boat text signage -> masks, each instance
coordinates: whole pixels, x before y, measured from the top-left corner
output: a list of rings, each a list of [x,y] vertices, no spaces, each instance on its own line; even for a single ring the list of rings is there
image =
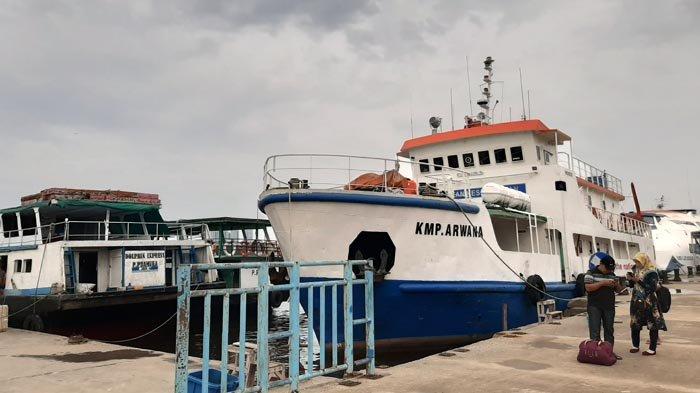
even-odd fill
[[[428,222],[416,222],[415,233],[416,235],[466,237],[483,237],[483,231],[481,226],[477,226],[460,224],[447,224]]]
[[[161,250],[128,250],[124,252],[125,278],[125,284],[133,286],[145,286],[143,287],[165,285],[165,251]]]
[[[142,272],[157,271],[159,267],[159,264],[164,263],[165,257],[165,251],[125,251],[125,260],[128,266],[131,266],[131,272]]]
[[[482,197],[481,193],[482,189],[480,188],[473,188],[469,189],[458,189],[454,191],[454,199],[464,199],[468,191],[471,198],[480,198]],[[504,185],[505,187],[513,189],[521,192],[526,193],[526,183],[519,183],[515,184]]]

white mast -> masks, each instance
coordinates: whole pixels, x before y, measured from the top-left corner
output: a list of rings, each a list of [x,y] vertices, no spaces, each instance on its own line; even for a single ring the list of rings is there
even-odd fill
[[[483,78],[484,83],[481,85],[483,98],[478,100],[477,103],[483,110],[477,114],[477,120],[484,124],[489,124],[492,120],[493,113],[490,112],[491,108],[491,87],[493,82],[493,78],[492,64],[494,61],[490,55],[484,61],[484,69],[486,73]]]

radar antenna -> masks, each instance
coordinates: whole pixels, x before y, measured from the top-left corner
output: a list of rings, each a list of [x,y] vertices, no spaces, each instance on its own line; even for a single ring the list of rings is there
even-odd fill
[[[465,116],[466,128],[482,125],[490,124],[493,120],[493,117],[496,104],[491,105],[492,91],[492,85],[495,83],[501,83],[501,82],[493,80],[493,70],[492,65],[495,60],[489,55],[484,61],[484,69],[486,72],[483,77],[483,83],[480,85],[481,93],[483,97],[477,100],[477,105],[482,109],[475,117],[469,116]]]

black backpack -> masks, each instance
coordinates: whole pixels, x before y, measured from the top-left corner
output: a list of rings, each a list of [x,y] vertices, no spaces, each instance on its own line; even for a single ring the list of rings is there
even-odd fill
[[[663,313],[667,313],[671,307],[671,294],[668,288],[660,285],[656,291],[656,295],[658,302],[660,311]]]

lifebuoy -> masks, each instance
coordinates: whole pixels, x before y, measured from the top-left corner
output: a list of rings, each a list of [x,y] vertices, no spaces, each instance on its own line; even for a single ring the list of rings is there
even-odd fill
[[[546,286],[544,280],[539,275],[535,274],[530,276],[526,278],[525,294],[528,299],[531,303],[535,304],[545,298],[544,292],[546,292]]]

